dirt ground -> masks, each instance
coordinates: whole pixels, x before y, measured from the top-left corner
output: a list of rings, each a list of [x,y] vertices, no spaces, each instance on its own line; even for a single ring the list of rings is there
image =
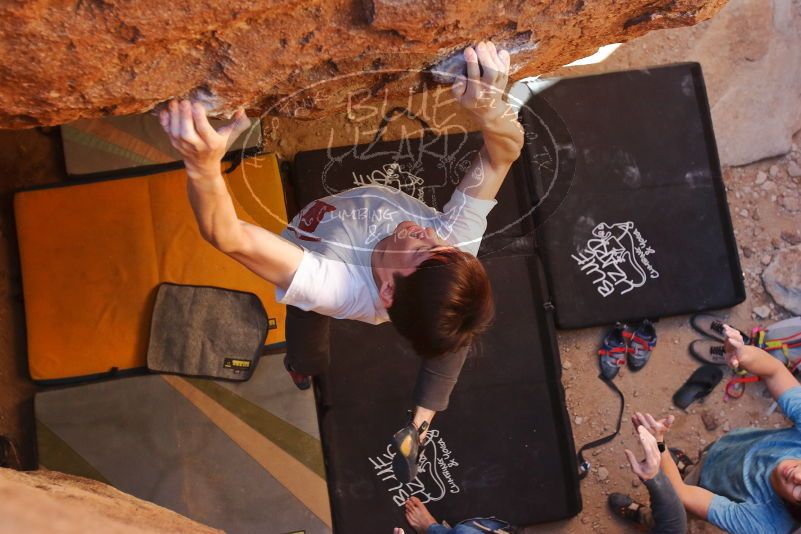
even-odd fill
[[[0,133],[0,168],[4,170],[0,186],[0,397],[0,434],[9,436],[17,443],[27,469],[36,467],[33,415],[33,396],[38,389],[27,377],[24,317],[19,264],[12,207],[13,192],[23,188],[65,180],[60,141],[55,131],[32,130]],[[626,396],[625,418],[637,410],[657,414],[674,413],[678,420],[668,439],[671,446],[678,446],[695,458],[699,450],[733,428],[744,426],[777,427],[785,424],[781,413],[768,414],[771,402],[760,385],[749,385],[744,398],[725,402],[721,385],[702,403],[694,404],[686,413],[671,407],[670,397],[699,364],[687,353],[687,345],[698,336],[689,328],[688,317],[670,317],[657,322],[659,341],[648,367],[636,374],[623,371],[615,381]],[[759,275],[776,250],[791,246],[792,235],[799,236],[801,213],[798,209],[799,178],[790,177],[787,170],[792,161],[801,163],[801,135],[797,135],[792,154],[742,167],[724,169],[724,178],[748,288],[748,301],[732,309],[720,312],[743,330],[757,324],[751,313],[755,306],[768,305],[772,311],[766,324],[790,315],[772,303],[763,288]],[[616,413],[616,397],[597,378],[597,350],[604,328],[558,332],[564,372],[563,379],[577,447],[611,431]],[[577,518],[530,530],[540,532],[638,532],[636,528],[620,523],[607,511],[606,496],[613,491],[627,492],[644,501],[648,494],[628,468],[622,449],[637,446],[629,424],[625,424],[620,437],[588,454],[594,469],[582,483],[584,510]],[[289,159],[299,150],[369,141],[374,132],[376,117],[364,118],[350,112],[317,122],[265,121],[265,147]],[[395,138],[417,127],[406,119],[393,123],[386,138]],[[694,521],[693,532],[715,532],[713,527]],[[413,108],[429,109],[433,102],[422,103],[417,96],[409,105]],[[716,428],[708,431],[702,420],[703,413],[718,423]],[[443,117],[455,110],[448,106],[442,106]],[[757,175],[762,171],[768,178],[757,183]]]

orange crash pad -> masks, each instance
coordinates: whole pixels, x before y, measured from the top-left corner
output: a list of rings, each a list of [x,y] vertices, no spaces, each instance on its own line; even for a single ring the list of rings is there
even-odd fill
[[[62,381],[145,367],[151,314],[157,287],[162,282],[214,286],[256,293],[263,303],[271,322],[266,342],[270,345],[284,343],[285,306],[275,303],[275,287],[211,246],[200,235],[187,196],[185,171],[181,169],[147,176],[33,190],[17,193],[14,200],[23,281],[30,375],[36,381]],[[279,233],[287,220],[282,185],[274,154],[246,158],[233,170],[224,174],[240,218]]]

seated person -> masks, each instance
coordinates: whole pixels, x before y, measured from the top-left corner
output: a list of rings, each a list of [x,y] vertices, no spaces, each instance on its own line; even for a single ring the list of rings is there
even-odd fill
[[[639,440],[645,456],[644,460],[638,462],[633,452],[627,449],[625,453],[633,471],[644,483],[648,489],[651,497],[651,510],[639,505],[626,496],[618,493],[610,494],[609,503],[615,513],[631,521],[649,525],[651,534],[684,534],[687,530],[687,517],[681,502],[660,467],[661,455],[656,438],[643,426],[635,423]],[[419,499],[412,497],[406,502],[405,509],[406,520],[415,530],[416,534],[471,534],[490,533],[501,534],[519,532],[507,522],[494,518],[476,518],[463,521],[451,529],[447,524],[438,523]],[[405,534],[402,528],[394,528],[394,534]]]
[[[661,466],[688,512],[708,521],[724,531],[737,534],[789,533],[801,524],[801,386],[784,364],[757,347],[744,345],[741,334],[736,330],[726,325],[725,353],[728,365],[735,369],[743,369],[764,381],[769,391],[792,424],[790,428],[765,430],[751,428],[734,430],[713,443],[687,480],[696,475],[698,479],[698,486],[683,481],[675,462],[669,451],[663,452]],[[655,421],[649,414],[638,414],[640,422],[662,442],[670,426],[670,420]]]
[[[416,497],[412,497],[405,503],[405,516],[407,521],[414,529],[417,534],[513,534],[519,531],[507,522],[494,518],[476,518],[464,520],[452,528],[444,523],[438,523],[430,513],[424,504]],[[392,534],[404,534],[404,529],[395,527]]]
[[[635,424],[645,459],[638,462],[633,452],[627,449],[625,453],[634,473],[639,476],[649,490],[652,506],[650,510],[635,503],[627,496],[617,493],[610,494],[609,503],[615,513],[625,518],[651,527],[650,534],[684,534],[687,530],[687,517],[681,502],[660,467],[661,453],[656,439],[644,426]],[[405,509],[406,520],[415,530],[416,534],[475,534],[488,533],[503,534],[520,531],[507,522],[494,518],[476,518],[463,521],[453,528],[437,522],[420,500],[413,496],[406,502]],[[405,534],[402,528],[394,528],[394,534]]]
[[[638,463],[632,451],[626,449],[625,453],[632,469],[648,489],[650,497],[650,507],[641,505],[628,496],[620,493],[609,494],[608,503],[614,513],[623,518],[649,527],[649,534],[684,534],[687,530],[687,516],[681,501],[664,473],[660,468],[661,454],[657,440],[646,428],[635,420],[635,424],[641,445],[646,458]]]
[[[513,162],[518,158],[523,145],[523,131],[515,112],[503,98],[510,67],[510,55],[487,42],[464,50],[467,73],[452,84],[455,97],[480,123],[484,144],[442,213],[396,189],[375,185],[356,188],[312,202],[294,218],[280,236],[239,219],[220,171],[220,160],[229,145],[248,124],[240,109],[233,124],[216,131],[211,127],[201,104],[172,101],[159,118],[174,147],[183,155],[188,177],[188,195],[202,235],[213,245],[276,286],[277,301],[288,305],[286,326],[287,352],[285,365],[297,387],[304,389],[310,386],[309,376],[323,373],[328,365],[328,317],[357,320],[375,324],[391,321],[423,359],[414,396],[416,409],[409,424],[396,434],[395,475],[405,483],[416,476],[418,445],[435,413],[445,409],[471,343],[490,324],[494,311],[489,278],[476,255],[486,226],[486,216],[496,203],[495,197]]]

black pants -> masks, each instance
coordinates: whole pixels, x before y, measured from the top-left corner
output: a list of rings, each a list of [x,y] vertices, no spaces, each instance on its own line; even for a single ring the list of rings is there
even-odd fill
[[[321,374],[327,370],[330,360],[330,317],[311,311],[304,311],[294,306],[287,305],[286,334],[287,361],[294,371],[305,375],[314,376]]]

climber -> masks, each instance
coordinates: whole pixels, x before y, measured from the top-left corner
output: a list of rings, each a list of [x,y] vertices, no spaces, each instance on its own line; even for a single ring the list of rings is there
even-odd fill
[[[512,163],[518,158],[523,145],[523,130],[512,107],[503,99],[511,62],[508,52],[499,50],[489,41],[465,49],[466,73],[452,84],[453,97],[480,123],[484,144],[442,213],[395,189],[377,185],[362,186],[312,202],[297,214],[280,236],[239,219],[220,172],[220,159],[248,122],[240,109],[231,124],[214,131],[201,104],[172,100],[159,118],[174,147],[183,155],[188,177],[188,194],[203,238],[276,286],[277,300],[287,305],[285,365],[297,387],[304,390],[310,386],[310,377],[322,373],[328,365],[328,317],[353,319],[374,324],[390,321],[423,359],[414,396],[416,407],[408,424],[395,435],[397,477],[405,482],[415,477],[418,445],[435,413],[444,410],[473,340],[490,325],[494,310],[489,278],[476,256],[485,229],[487,215],[496,203],[495,197]],[[366,216],[344,216],[361,213]]]

